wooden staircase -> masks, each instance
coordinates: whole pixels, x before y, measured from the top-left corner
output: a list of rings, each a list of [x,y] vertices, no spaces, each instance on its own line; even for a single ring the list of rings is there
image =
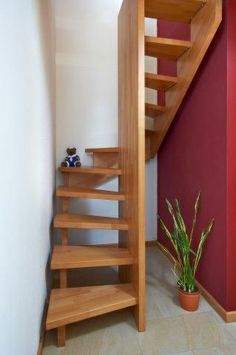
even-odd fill
[[[145,0],[145,16],[161,20],[174,21],[191,25],[191,41],[186,41],[168,38],[164,38],[145,36],[145,55],[168,60],[175,61],[177,68],[177,77],[173,78],[145,73],[145,84],[147,88],[165,92],[165,106],[151,105],[146,106],[145,115],[154,119],[153,126],[153,133],[146,132],[146,160],[155,157],[183,100],[190,85],[222,20],[222,0]]]
[[[76,168],[58,168],[64,179],[64,185],[57,188],[56,195],[61,201],[61,212],[54,217],[54,228],[60,229],[61,244],[54,246],[51,258],[51,269],[60,273],[60,287],[51,291],[46,324],[46,330],[58,328],[58,346],[64,346],[66,325],[109,312],[129,307],[133,310],[139,332],[145,330],[145,192],[145,161],[155,156],[169,128],[195,74],[212,40],[221,21],[222,11],[221,0],[129,0],[124,0],[119,16],[119,148],[90,148],[85,151],[93,156],[93,166]],[[67,271],[73,269],[109,266],[118,266],[120,284],[72,288],[68,287]],[[191,41],[144,36],[144,18],[147,17],[191,24],[192,34]],[[116,246],[80,245],[69,246],[68,229],[86,229],[115,230],[119,231],[119,240]],[[82,199],[115,200],[119,202],[119,218],[83,215],[70,212],[70,199]],[[145,73],[144,60],[145,55],[157,58],[164,58],[177,62],[177,77],[149,73]],[[145,103],[145,87],[164,92],[166,105],[164,106]],[[119,178],[119,192],[97,190],[98,186],[115,177]],[[153,119],[153,130],[145,129],[145,115]]]
[[[60,229],[61,235],[61,245],[55,245],[52,253],[50,266],[53,271],[59,271],[60,275],[60,288],[52,290],[50,298],[46,323],[46,330],[58,328],[58,346],[64,346],[65,342],[65,337],[66,325],[85,319],[109,312],[136,305],[137,303],[137,298],[134,286],[129,282],[117,285],[110,285],[73,288],[68,287],[67,272],[69,270],[84,268],[116,266],[132,266],[136,261],[135,257],[128,248],[111,245],[104,246],[96,245],[71,246],[68,239],[69,229],[82,229],[113,230],[128,231],[128,223],[126,219],[95,216],[70,213],[70,200],[76,198],[121,201],[125,201],[125,194],[118,192],[101,190],[96,189],[97,186],[112,178],[121,176],[121,169],[118,168],[119,158],[119,148],[86,149],[87,153],[93,154],[93,166],[76,168],[59,168],[60,173],[63,175],[64,185],[56,188],[56,196],[61,199],[62,213],[58,213],[55,217],[53,222],[54,228]]]

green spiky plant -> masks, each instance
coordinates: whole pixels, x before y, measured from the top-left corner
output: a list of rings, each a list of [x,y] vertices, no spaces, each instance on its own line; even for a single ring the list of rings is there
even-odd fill
[[[207,228],[202,231],[196,251],[192,250],[192,243],[197,220],[197,218],[200,202],[201,193],[199,193],[196,200],[194,208],[194,214],[191,231],[188,233],[180,208],[178,200],[175,200],[175,207],[166,199],[167,207],[173,221],[173,231],[170,231],[160,217],[159,218],[161,226],[166,236],[172,245],[176,255],[175,256],[162,244],[158,242],[160,247],[169,257],[174,263],[174,273],[178,279],[177,284],[179,288],[186,292],[192,293],[197,291],[196,282],[196,274],[202,254],[204,245],[213,227],[214,219],[209,223]]]

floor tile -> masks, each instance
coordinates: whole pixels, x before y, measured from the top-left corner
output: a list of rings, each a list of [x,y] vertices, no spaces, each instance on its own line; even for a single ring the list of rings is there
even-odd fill
[[[160,306],[160,294],[153,288],[148,287],[146,291],[146,319],[149,320],[162,318],[164,315],[162,311],[161,313]]]
[[[231,344],[233,341],[233,337],[223,328],[218,325],[210,313],[200,313],[198,314],[191,314],[184,316],[169,318],[165,318],[156,320],[148,321],[147,325],[147,329],[145,333],[139,335],[140,344],[144,354],[154,354],[157,349],[160,353],[165,352],[173,353],[190,351],[193,349],[209,348],[222,345]]]
[[[222,346],[218,349],[221,351],[222,355],[235,355],[236,353],[236,344],[230,344],[232,345]]]
[[[185,326],[184,319],[180,317],[176,318],[165,318],[156,320],[152,320],[147,322],[147,328],[145,333],[139,334],[139,338],[141,347],[145,355],[154,355],[157,353],[170,352],[168,353],[178,352],[182,352],[186,351],[190,349],[186,332]]]
[[[228,323],[226,324],[225,322],[224,326],[227,331],[235,338],[235,342],[236,340],[236,323]]]
[[[198,350],[192,351],[193,355],[235,355],[236,353],[236,345],[232,344],[230,345],[224,345],[219,347],[215,347],[210,349]]]
[[[184,316],[184,321],[186,326],[187,332],[191,346],[191,349],[205,348],[210,347],[229,344],[233,343],[234,339],[226,330],[217,323],[210,313],[198,313],[186,316]]]
[[[194,355],[222,355],[222,354],[219,349],[215,348],[210,348],[212,349],[207,348],[209,349],[205,349],[193,350],[192,353]]]
[[[53,349],[52,345],[50,345],[50,351],[46,348],[44,355],[54,354],[57,355],[123,355],[125,349],[125,354],[130,355],[142,355],[141,349],[138,341],[136,328],[131,312],[122,311],[109,314],[72,325],[67,327],[66,344],[65,349]]]

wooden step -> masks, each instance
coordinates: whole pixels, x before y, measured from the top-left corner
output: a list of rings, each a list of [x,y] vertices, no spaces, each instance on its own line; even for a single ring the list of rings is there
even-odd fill
[[[93,158],[93,165],[94,167],[113,168],[119,168],[119,154],[120,150],[119,147],[106,147],[104,148],[89,148],[85,150],[87,154],[92,154]]]
[[[75,214],[69,214],[63,213],[65,214],[57,214],[54,219],[54,227],[57,228],[90,229],[116,230],[128,230],[128,224],[126,220],[122,219],[106,217],[94,216],[83,215]]]
[[[145,55],[153,57],[157,57],[164,58],[171,60],[176,60],[182,55],[189,49],[191,48],[191,42],[189,41],[177,40],[157,37],[145,36]]]
[[[163,106],[152,104],[146,103],[145,106],[145,115],[149,117],[155,118],[162,114],[164,111],[165,113],[166,108]]]
[[[137,300],[135,291],[131,284],[120,284],[118,285],[92,286],[88,287],[75,288],[55,289],[51,291],[49,305],[46,322],[46,330],[57,328],[63,326],[83,320],[114,311],[136,305]]]
[[[130,265],[134,263],[134,259],[130,253],[127,248],[120,248],[116,246],[55,246],[53,250],[52,258],[51,263],[51,269],[56,270],[73,269],[77,268],[98,267],[107,266],[126,265]]]
[[[145,73],[145,86],[148,88],[156,90],[165,91],[166,91],[176,84],[178,81],[179,80],[175,77],[163,75],[149,73]]]
[[[145,135],[146,137],[150,137],[156,133],[156,131],[149,129],[145,129]]]
[[[85,152],[88,153],[118,153],[120,152],[120,148],[118,147],[109,147],[107,148],[89,148],[85,149]]]
[[[145,16],[150,18],[154,18],[167,20],[185,23],[190,23],[192,19],[199,10],[203,7],[207,0],[145,0]]]
[[[62,173],[71,174],[97,174],[113,176],[117,176],[121,175],[121,169],[113,168],[109,168],[91,167],[87,167],[83,166],[81,167],[70,167],[72,168],[64,167],[59,167],[59,171]]]
[[[56,191],[56,197],[81,198],[97,199],[106,200],[114,200],[121,201],[125,200],[125,195],[118,192],[109,191],[93,189],[83,189],[77,186],[59,186]]]

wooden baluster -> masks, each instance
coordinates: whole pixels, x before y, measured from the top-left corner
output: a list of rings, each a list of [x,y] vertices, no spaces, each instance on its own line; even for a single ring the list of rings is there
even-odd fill
[[[58,347],[64,347],[65,345],[66,328],[65,326],[64,326],[57,328],[57,341]]]
[[[60,270],[60,288],[66,288],[67,286],[67,271],[65,270]],[[68,229],[61,229],[61,244],[64,245],[68,245]],[[69,198],[63,198],[62,201],[62,209],[63,213],[68,213],[69,211]]]
[[[57,329],[57,341],[58,347],[64,347],[65,345],[66,330],[66,326],[62,326]],[[60,288],[66,288],[67,286],[67,270],[60,270]],[[61,244],[64,245],[68,245],[68,229],[61,229]],[[68,213],[69,211],[69,198],[63,198],[62,201],[62,212],[64,213]],[[66,175],[64,180],[64,184],[68,186],[69,182],[69,180]]]

